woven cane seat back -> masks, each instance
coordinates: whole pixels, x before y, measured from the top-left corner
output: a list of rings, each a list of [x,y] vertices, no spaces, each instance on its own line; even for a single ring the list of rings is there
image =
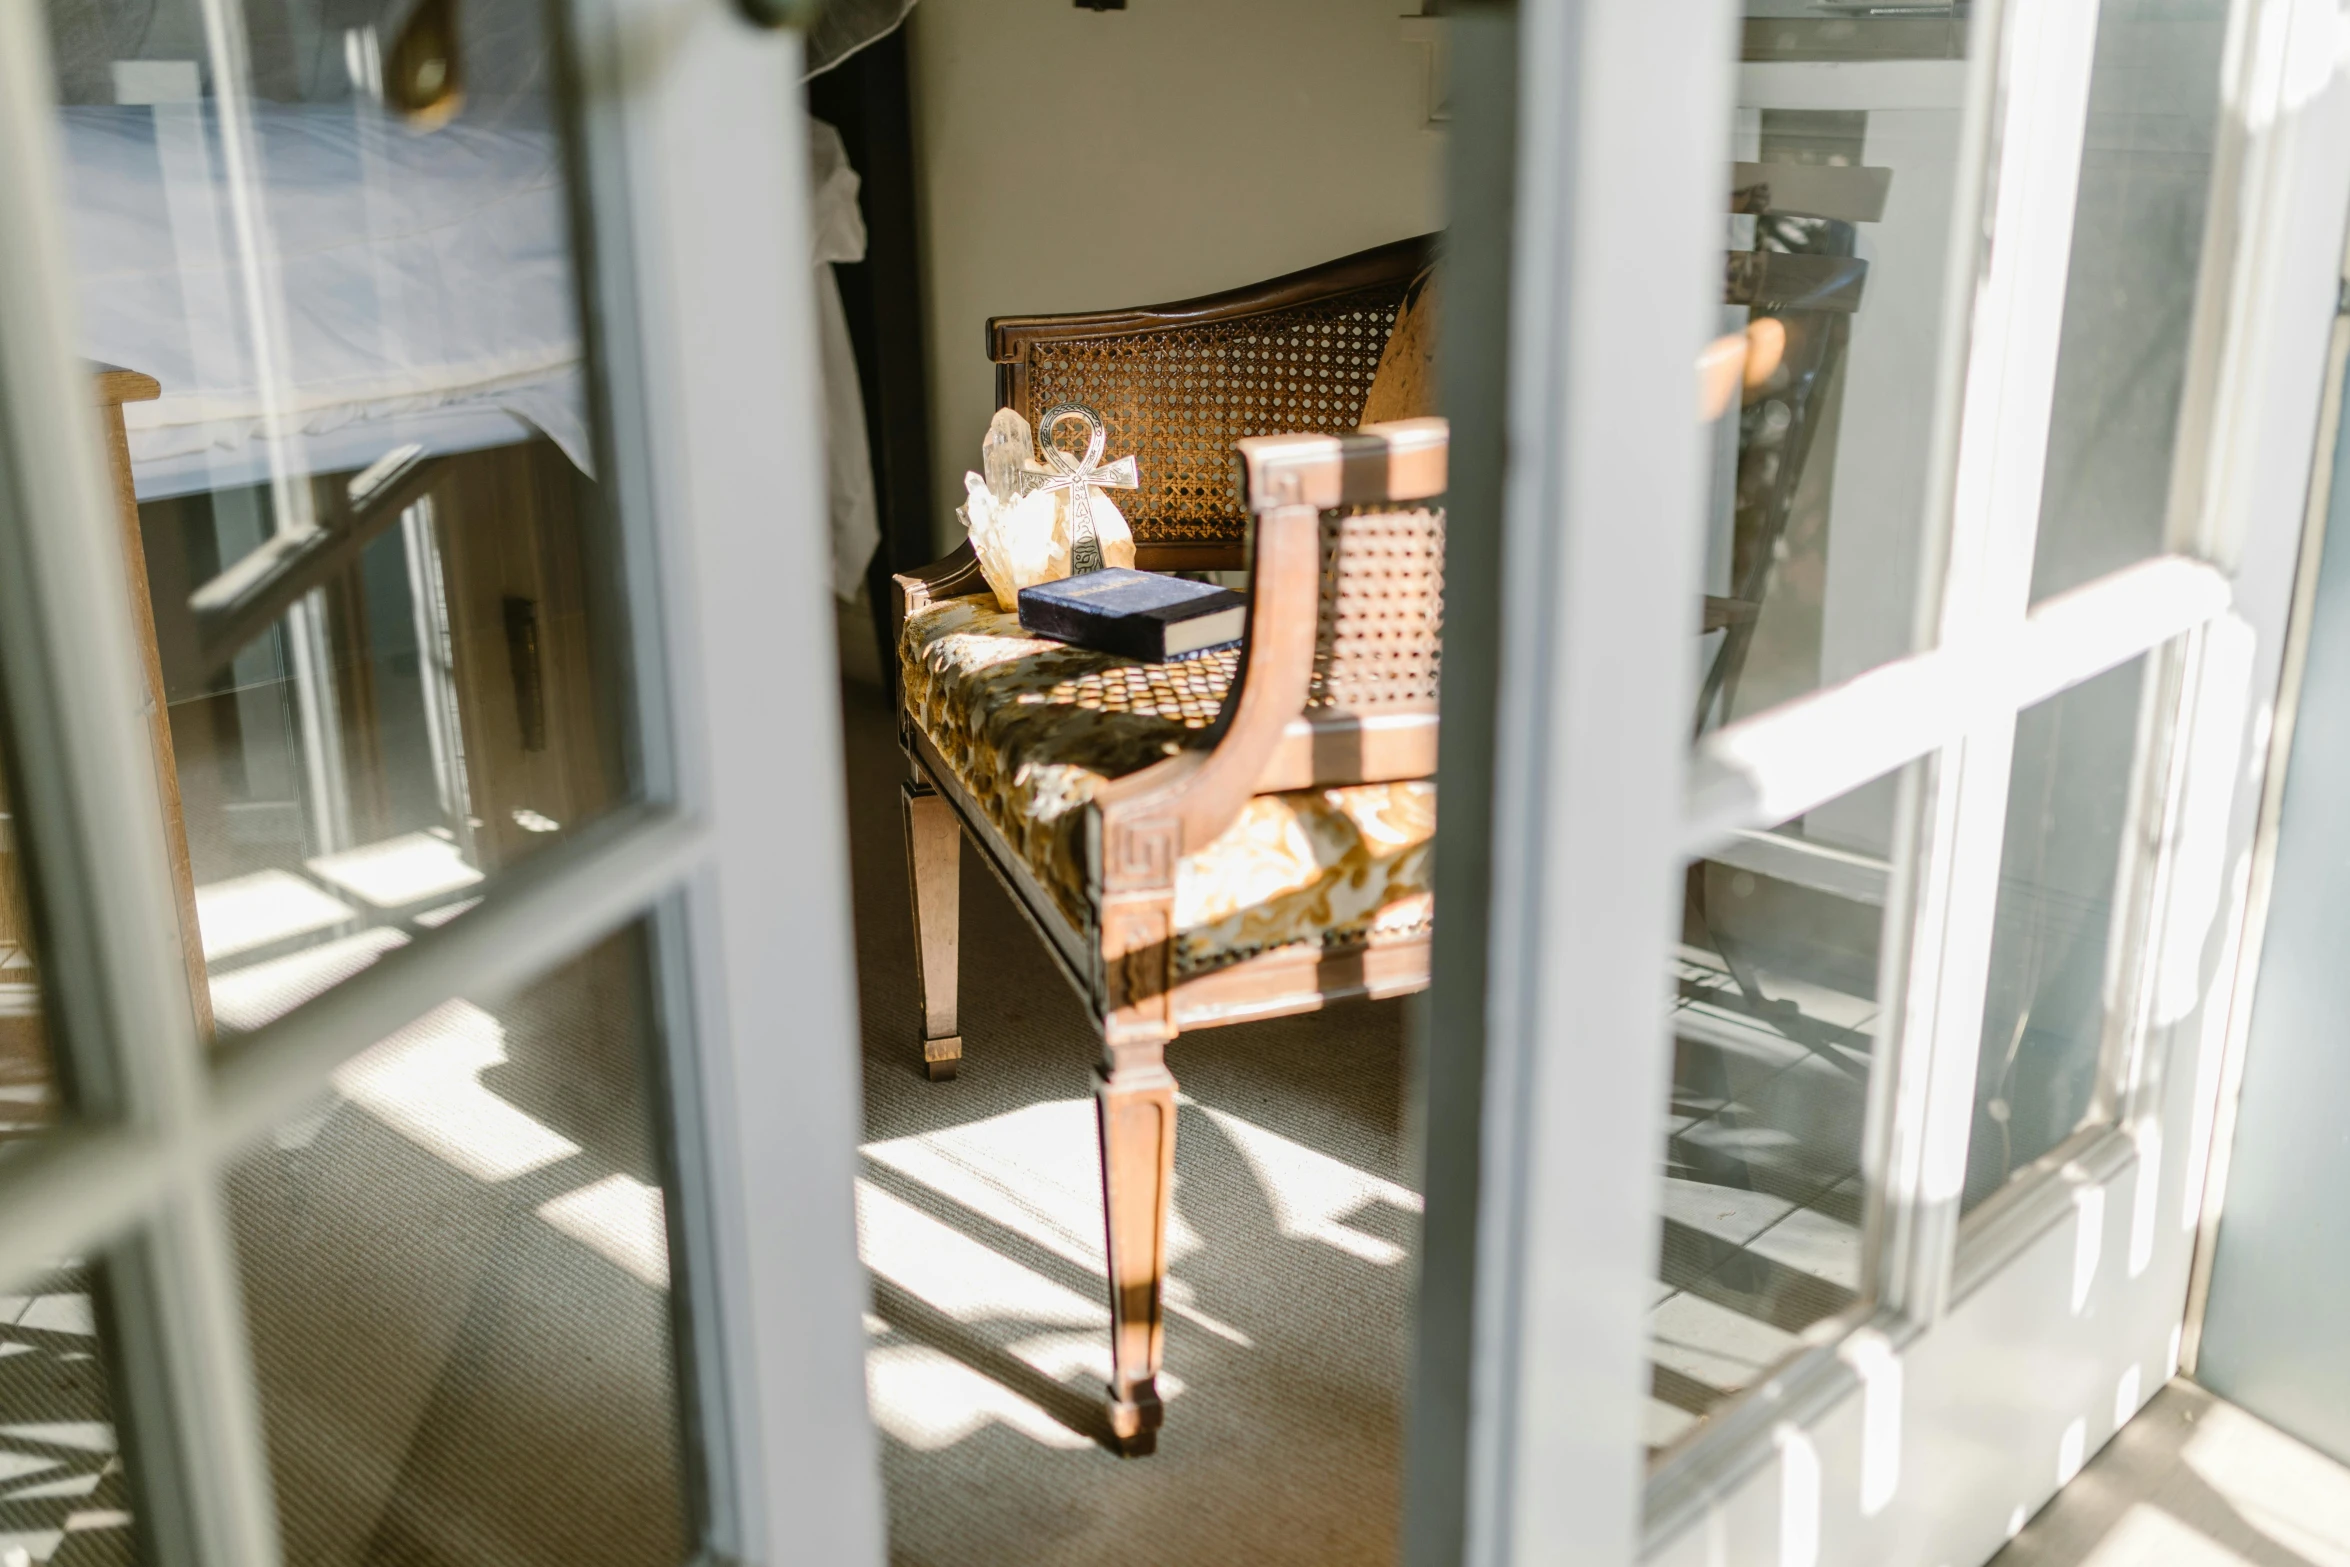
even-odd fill
[[[1355,429],[1401,298],[1401,289],[1328,301],[1245,320],[1104,339],[1036,343],[1030,348],[1023,414],[1033,422],[1048,408],[1063,402],[1083,403],[1102,414],[1112,456],[1136,455],[1142,486],[1135,496],[1115,495],[1138,543],[1239,543],[1246,535],[1246,514],[1231,453],[1241,437],[1288,432],[1338,434]]]
[[[1435,707],[1441,647],[1444,512],[1426,508],[1397,511],[1365,508],[1325,513],[1322,519],[1322,571],[1318,631],[1307,708],[1355,711]]]
[[[1006,319],[991,322],[991,350],[999,365],[999,404],[1016,408],[1034,424],[1046,409],[1063,402],[1083,403],[1103,416],[1108,457],[1136,456],[1142,487],[1113,494],[1139,545],[1240,549],[1248,526],[1232,452],[1239,438],[1280,433],[1348,433],[1355,429],[1408,286],[1425,263],[1426,241],[1405,241],[1242,290],[1180,304],[1106,314]]]

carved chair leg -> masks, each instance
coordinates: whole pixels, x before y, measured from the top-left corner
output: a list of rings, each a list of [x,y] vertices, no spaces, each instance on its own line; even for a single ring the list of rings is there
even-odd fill
[[[955,1078],[963,1050],[958,1017],[960,825],[951,806],[926,782],[907,782],[902,791],[911,898],[917,944],[917,989],[923,1013],[922,1031],[925,1066],[933,1081]]]
[[[1155,1384],[1163,1350],[1162,1303],[1176,1127],[1176,1082],[1165,1066],[1163,1043],[1109,1046],[1096,1086],[1106,1217],[1112,1348],[1109,1420],[1121,1456],[1141,1456],[1153,1452],[1164,1411]]]

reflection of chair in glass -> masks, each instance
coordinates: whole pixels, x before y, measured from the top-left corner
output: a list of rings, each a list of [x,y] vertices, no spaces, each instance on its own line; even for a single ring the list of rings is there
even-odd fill
[[[1317,1008],[1337,997],[1398,994],[1426,984],[1443,514],[1426,504],[1445,488],[1446,427],[1427,418],[1351,432],[1424,246],[1407,241],[1263,285],[1173,307],[993,323],[1002,400],[1032,418],[1054,402],[1081,401],[1102,412],[1114,451],[1138,455],[1144,487],[1125,507],[1145,567],[1251,568],[1253,593],[1246,650],[1181,664],[1145,665],[1026,638],[986,591],[969,549],[901,578],[902,733],[914,771],[904,799],[923,991],[925,1058],[934,1077],[952,1076],[962,1051],[956,977],[959,840],[967,835],[1042,936],[1103,1033],[1097,1083],[1112,1309],[1111,1439],[1125,1453],[1151,1452],[1161,1414],[1156,1385],[1176,1113],[1164,1046],[1181,1030]]]
[[[1725,632],[1708,662],[1696,704],[1695,727],[1700,734],[1737,716],[1739,687],[1773,581],[1783,566],[1790,521],[1824,425],[1834,417],[1834,396],[1867,275],[1867,263],[1855,257],[1855,224],[1881,217],[1889,183],[1889,170],[1793,163],[1738,164],[1730,211],[1754,217],[1756,248],[1730,256],[1728,298],[1780,323],[1785,345],[1777,368],[1748,394],[1739,419],[1728,601],[1709,601],[1706,629]],[[1796,1000],[1768,995],[1752,957],[1716,912],[1711,886],[1729,871],[1710,861],[1689,867],[1684,908],[1691,939],[1716,953],[1728,986],[1684,981],[1684,999],[1738,1007],[1762,1027],[1806,1050],[1847,1078],[1866,1079],[1864,1041],[1851,1029],[1806,1016]],[[1755,1178],[1739,1142],[1683,1138],[1679,1147],[1692,1175],[1716,1185],[1751,1190]],[[1723,1054],[1700,1046],[1690,1053],[1687,1085],[1698,1103],[1728,1107],[1736,1098]],[[1755,1272],[1743,1257],[1722,1264],[1732,1278]]]
[[[1730,211],[1755,217],[1756,248],[1729,256],[1727,300],[1782,323],[1786,343],[1780,363],[1740,410],[1729,601],[1709,610],[1706,629],[1726,631],[1707,668],[1697,704],[1697,729],[1728,721],[1800,485],[1828,409],[1828,393],[1842,362],[1867,275],[1867,263],[1855,257],[1855,221],[1872,221],[1882,213],[1888,183],[1885,170],[1793,164],[1738,164]]]
[[[1786,344],[1776,370],[1751,392],[1740,412],[1729,599],[1709,601],[1705,629],[1725,632],[1707,667],[1697,700],[1696,727],[1699,734],[1734,717],[1738,690],[1815,443],[1832,410],[1829,392],[1839,373],[1867,276],[1867,263],[1855,257],[1855,223],[1881,217],[1889,183],[1885,169],[1798,164],[1737,164],[1730,211],[1755,217],[1756,249],[1730,255],[1728,299],[1782,324]],[[1787,1008],[1766,999],[1747,962],[1715,931],[1713,941],[1738,989],[1761,1016],[1782,1015]],[[1705,863],[1691,867],[1688,896],[1699,921],[1706,926]]]

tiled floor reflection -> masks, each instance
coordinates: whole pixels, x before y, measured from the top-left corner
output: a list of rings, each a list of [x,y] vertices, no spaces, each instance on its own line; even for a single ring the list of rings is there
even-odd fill
[[[77,1268],[60,1271],[22,1295],[0,1296],[0,1567],[114,1567],[134,1560],[129,1499],[99,1349],[97,1318],[86,1273]]]
[[[1673,1022],[1676,1046],[1657,1299],[1651,1311],[1652,1384],[1646,1439],[1657,1450],[1685,1435],[1719,1402],[1750,1385],[1797,1348],[1802,1330],[1854,1303],[1860,1283],[1860,1188],[1856,1163],[1876,1002],[1759,967],[1749,974],[1768,1001],[1749,998],[1721,956],[1700,946],[1681,948]]]
[[[25,866],[16,841],[23,828],[12,812],[4,782],[0,780],[0,1147],[38,1135],[57,1123],[65,1109],[44,1015],[43,999],[34,946],[34,926],[25,883]]]
[[[0,940],[0,1145],[36,1134],[55,1122],[58,1096],[42,1022],[41,998],[30,955],[20,943]]]

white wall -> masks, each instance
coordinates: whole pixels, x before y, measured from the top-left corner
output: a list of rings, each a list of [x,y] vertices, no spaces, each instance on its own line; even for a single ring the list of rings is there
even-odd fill
[[[1129,10],[1096,13],[1063,0],[920,0],[910,21],[915,127],[921,176],[939,539],[951,545],[961,534],[953,516],[995,400],[983,328],[988,317],[1156,304],[1243,284],[1441,226],[1442,131],[1427,124],[1427,46],[1406,41],[1400,14],[1420,9],[1415,0],[1129,0]]]

